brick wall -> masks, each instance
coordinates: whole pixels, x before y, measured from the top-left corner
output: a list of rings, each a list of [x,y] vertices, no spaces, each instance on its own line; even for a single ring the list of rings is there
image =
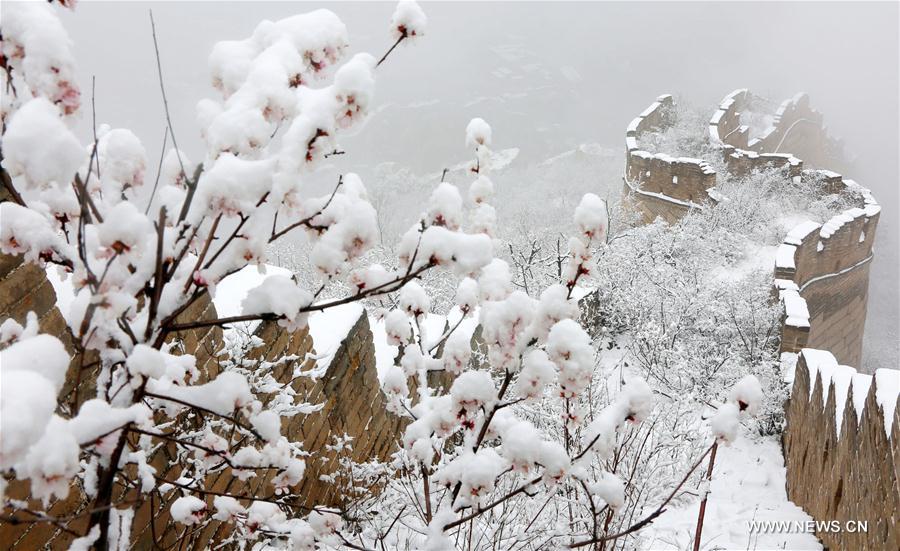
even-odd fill
[[[749,127],[741,124],[741,112],[748,108],[752,100],[752,96],[747,89],[738,89],[724,98],[711,118],[709,126],[709,138],[711,143],[719,147],[728,171],[734,174],[746,174],[754,170],[786,167],[792,176],[799,176],[804,163],[794,155],[807,159],[801,153],[820,150],[825,134],[821,124],[821,114],[811,112],[806,94],[801,94],[783,104],[779,111],[782,115],[776,115],[772,126],[763,138],[751,138]],[[807,114],[818,121],[817,125],[793,124]],[[781,138],[788,134],[791,139],[782,143]],[[797,150],[789,148],[797,145]],[[804,98],[801,103],[797,98]],[[823,154],[818,153],[817,158]]]
[[[900,548],[900,488],[897,469],[900,462],[900,407],[895,407],[890,426],[891,436],[886,432],[884,413],[876,401],[877,387],[876,377],[852,373],[852,387],[836,386],[832,377],[824,376],[815,364],[824,352],[807,350],[800,354],[796,366],[792,394],[786,408],[787,426],[783,435],[788,497],[819,521],[868,521],[867,531],[863,533],[821,531],[817,534],[827,549],[842,550],[877,551]],[[858,416],[853,399],[865,396],[862,415]],[[839,427],[835,415],[839,411],[843,411]]]
[[[649,223],[658,216],[673,224],[692,208],[699,208],[711,200],[706,191],[715,185],[716,179],[715,171],[706,163],[700,159],[670,157],[663,152],[652,153],[642,149],[639,138],[641,133],[665,128],[674,122],[674,101],[671,95],[662,95],[630,123],[626,131],[626,163],[623,190],[624,197],[638,209],[645,223]]]
[[[790,232],[780,247],[775,270],[776,286],[786,300],[786,314],[783,329],[782,352],[797,352],[806,347],[828,350],[843,364],[860,368],[868,297],[869,268],[881,209],[867,192],[861,192],[861,206],[837,215],[823,225],[807,222],[799,225]],[[840,175],[826,172],[826,186],[836,191],[843,187],[860,191],[854,182],[842,179]],[[803,326],[804,322],[796,323],[797,318],[806,318],[805,329],[798,332],[797,326]],[[806,309],[805,313],[792,312],[795,308]],[[796,295],[791,303],[790,295]]]
[[[821,116],[810,108],[807,96],[800,94],[780,105],[771,129],[754,140],[740,121],[740,114],[752,97],[743,88],[726,96],[709,123],[710,141],[719,144],[728,170],[740,174],[765,166],[786,166],[795,178],[824,177],[826,193],[852,192],[861,198],[858,206],[836,216],[824,224],[806,222],[791,230],[779,249],[774,276],[775,294],[784,301],[781,352],[799,353],[791,398],[786,405],[787,426],[783,435],[788,497],[819,521],[869,521],[866,533],[818,531],[817,535],[827,548],[863,550],[900,549],[900,474],[899,470],[900,406],[895,408],[887,436],[883,411],[876,402],[876,378],[854,373],[851,388],[836,388],[830,378],[823,385],[822,370],[810,369],[807,357],[827,355],[833,362],[860,367],[868,293],[869,271],[880,208],[868,191],[835,173],[804,171],[802,162],[793,153],[819,166],[834,155],[840,144],[826,135]],[[661,201],[645,201],[632,193],[633,204],[640,209],[645,223],[659,216],[667,219],[688,211],[657,206]],[[864,393],[864,412],[859,419],[853,397],[862,399]],[[839,428],[835,416],[837,409],[843,413]],[[626,165],[626,181],[632,169]]]

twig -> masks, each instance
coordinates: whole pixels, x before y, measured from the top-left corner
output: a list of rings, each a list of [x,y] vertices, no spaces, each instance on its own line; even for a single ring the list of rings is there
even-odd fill
[[[699,551],[700,547],[702,530],[709,491],[708,487],[707,487],[700,505],[694,542],[693,551]],[[713,445],[711,449],[710,459],[705,479],[708,485],[711,481],[716,455],[718,444],[717,440]]]
[[[162,166],[164,161],[169,129],[166,127],[164,134],[164,140],[162,145],[160,158],[156,178],[149,198],[145,210],[145,215],[148,214],[157,190],[161,175]],[[187,175],[182,172],[183,177],[186,179]]]
[[[405,31],[397,40],[388,50],[375,65],[376,68],[380,66],[387,58],[393,51],[407,36]]]
[[[171,119],[165,90],[156,30],[155,23],[153,16],[152,9],[150,9],[149,13],[151,24],[151,28],[159,79],[160,88],[162,96],[167,123],[168,130],[171,135],[176,154],[181,168],[182,173],[186,175],[185,167],[178,147]]]
[[[601,542],[614,540],[637,531],[651,523],[666,510],[665,508],[693,473],[699,466],[710,452],[714,449],[711,445],[702,455],[687,473],[681,481],[655,511],[630,527],[618,533],[597,538],[593,538],[570,544],[569,548],[577,548]]]

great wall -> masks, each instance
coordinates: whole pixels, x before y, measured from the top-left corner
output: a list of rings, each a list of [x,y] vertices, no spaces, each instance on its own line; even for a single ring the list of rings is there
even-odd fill
[[[831,549],[900,549],[900,487],[898,483],[900,406],[887,421],[876,399],[880,380],[839,364],[859,365],[866,310],[869,268],[880,209],[874,199],[857,184],[834,173],[821,172],[832,192],[852,191],[864,197],[860,205],[821,225],[805,222],[790,232],[779,249],[772,294],[783,302],[782,353],[796,360],[792,397],[786,406],[787,426],[783,438],[789,497],[818,520],[874,519],[866,534],[818,533],[823,543]],[[262,322],[253,333],[265,344],[249,352],[249,359],[271,362],[286,355],[292,360],[274,364],[274,379],[291,386],[306,402],[323,405],[317,412],[296,416],[283,428],[288,437],[315,451],[344,433],[354,438],[353,460],[388,460],[403,425],[399,418],[386,412],[376,370],[375,349],[368,316],[361,314],[333,355],[326,372],[320,379],[293,378],[295,364],[305,365],[316,346],[307,329],[289,333],[274,322]],[[672,96],[662,96],[627,126],[626,157],[623,193],[646,224],[660,217],[672,225],[692,209],[714,208],[719,198],[715,190],[718,173],[706,161],[641,150],[640,133],[665,127],[674,102]],[[718,146],[727,170],[742,173],[763,167],[784,167],[796,178],[809,177],[800,158],[782,151],[803,152],[819,167],[832,143],[821,126],[822,116],[810,108],[807,96],[799,95],[781,105],[770,131],[753,138],[739,115],[751,97],[746,90],[737,90],[722,101],[709,124],[709,140]],[[73,354],[65,396],[76,390],[82,398],[92,393],[90,367],[92,360],[74,353],[52,286],[41,268],[4,254],[0,258],[0,317],[24,322],[28,311],[36,312],[43,332],[59,336]],[[171,546],[179,535],[167,513],[176,492],[169,492],[167,499],[145,502],[136,512],[132,526],[137,548],[150,547],[151,537]],[[58,548],[70,537],[58,526],[0,523],[0,539],[8,549]],[[196,354],[205,379],[218,374],[223,335],[219,328],[185,333],[179,337],[183,352]],[[336,456],[322,462],[310,460],[298,491],[306,504],[338,504],[345,496],[320,477],[336,470]],[[265,476],[238,482],[227,468],[205,482],[210,490],[259,495],[267,485]],[[49,513],[58,517],[74,517],[65,527],[82,531],[88,518],[77,516],[85,505],[80,483],[67,498],[54,504]],[[151,462],[163,480],[178,480],[180,466],[164,468],[179,452],[174,444],[159,449]],[[191,547],[200,547],[228,536],[218,524],[192,536]],[[215,318],[215,306],[207,299],[182,314],[181,319]],[[12,482],[6,492],[14,498],[28,499],[28,483]]]
[[[753,97],[747,89],[737,89],[722,100],[709,123],[709,142],[720,152],[727,171],[736,175],[767,167],[782,167],[793,178],[822,177],[825,193],[852,193],[860,203],[821,224],[806,220],[790,230],[777,251],[773,277],[773,295],[783,303],[781,353],[786,367],[785,380],[793,385],[786,409],[787,424],[783,435],[788,497],[819,521],[854,521],[866,518],[871,523],[866,533],[820,531],[817,535],[828,549],[900,549],[900,409],[896,392],[897,371],[878,370],[875,376],[859,373],[852,366],[860,367],[868,295],[869,271],[880,208],[868,190],[834,172],[804,170],[799,154],[821,168],[837,145],[822,126],[823,116],[810,107],[808,95],[799,94],[783,102],[774,115],[771,126],[755,137],[740,118]],[[713,208],[722,198],[715,188],[719,174],[703,159],[677,157],[641,149],[640,134],[663,129],[672,124],[674,98],[663,94],[627,126],[623,196],[646,224],[660,217],[672,225],[693,209]],[[888,399],[896,402],[887,420],[882,405]]]

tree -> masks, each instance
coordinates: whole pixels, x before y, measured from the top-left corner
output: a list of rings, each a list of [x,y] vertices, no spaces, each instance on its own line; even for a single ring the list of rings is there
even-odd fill
[[[330,195],[309,199],[302,194],[304,177],[322,159],[339,152],[338,136],[357,128],[370,111],[376,70],[398,46],[423,36],[427,19],[414,2],[400,2],[391,21],[392,45],[380,59],[361,53],[342,63],[349,43],[343,23],[326,9],[259,25],[249,39],[217,43],[210,57],[213,83],[223,97],[198,104],[208,153],[196,166],[178,148],[170,119],[168,129],[174,147],[163,157],[157,179],[150,187],[144,148],[129,130],[100,128],[86,149],[70,131],[66,119],[81,108],[68,39],[49,5],[36,3],[8,5],[3,22],[4,86],[9,94],[3,110],[3,184],[13,200],[2,204],[1,250],[40,264],[57,264],[69,273],[77,291],[68,329],[83,372],[96,372],[97,397],[61,396],[69,358],[59,340],[40,333],[33,315],[24,326],[9,319],[2,324],[2,442],[0,466],[5,475],[30,480],[32,496],[47,505],[67,495],[74,479],[81,478],[89,500],[87,529],[72,546],[115,547],[130,534],[111,526],[136,504],[114,500],[116,486],[136,488],[145,500],[175,486],[184,494],[171,505],[171,517],[189,530],[216,522],[234,525],[233,539],[310,549],[320,546],[366,547],[408,536],[414,542],[442,550],[465,533],[470,542],[482,520],[507,507],[527,510],[532,521],[515,523],[527,531],[552,500],[559,520],[545,536],[577,547],[598,545],[641,530],[660,514],[701,463],[709,447],[651,513],[610,533],[610,519],[624,502],[625,482],[604,466],[617,449],[616,438],[650,416],[655,395],[643,378],[631,377],[605,393],[606,406],[593,410],[594,347],[580,323],[575,291],[580,281],[597,273],[595,250],[606,245],[607,204],[593,193],[584,196],[574,212],[575,231],[554,283],[531,296],[514,288],[508,263],[494,257],[496,212],[489,203],[491,127],[481,118],[470,121],[465,142],[476,153],[466,202],[455,186],[442,181],[432,192],[426,211],[399,241],[395,269],[363,261],[379,237],[377,217],[358,175],[342,173]],[[307,451],[282,435],[280,414],[259,398],[268,391],[228,364],[212,379],[172,344],[172,337],[186,331],[258,320],[274,321],[292,331],[303,327],[310,313],[390,294],[386,333],[399,352],[383,386],[395,413],[408,419],[397,458],[398,475],[384,494],[384,507],[394,509],[397,487],[410,480],[416,487],[390,523],[380,525],[339,511],[297,506],[293,488],[302,479]],[[305,231],[311,242],[307,259],[319,271],[320,286],[273,274],[249,292],[239,316],[182,321],[179,316],[212,293],[217,282],[246,266],[265,263],[267,247],[294,231]],[[421,322],[430,309],[430,297],[417,281],[431,271],[446,271],[459,279],[455,302],[458,320],[441,335],[428,335]],[[274,471],[272,495],[245,495],[204,488],[202,474],[223,471],[238,479]],[[190,481],[165,479],[148,462],[148,455],[160,444],[175,445],[197,475]],[[63,520],[4,498],[5,521],[63,524]],[[461,330],[477,313],[487,357],[471,367],[472,337]],[[521,407],[546,395],[552,398],[555,417],[534,423]],[[442,395],[428,386],[429,371],[446,371],[456,378]],[[322,291],[332,282],[346,284],[346,294],[325,298]],[[488,540],[504,542],[503,522],[492,525]]]

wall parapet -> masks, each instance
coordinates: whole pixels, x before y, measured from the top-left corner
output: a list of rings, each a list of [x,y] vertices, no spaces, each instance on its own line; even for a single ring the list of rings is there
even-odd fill
[[[818,520],[839,520],[843,527],[847,521],[868,521],[866,532],[848,532],[820,531],[818,535],[827,548],[867,550],[900,549],[900,488],[896,466],[900,460],[900,382],[896,371],[881,368],[873,375],[862,374],[850,367],[840,365],[830,352],[804,348],[797,356],[792,378],[792,394],[786,408],[787,425],[783,437],[788,497]]]
[[[782,358],[798,357],[792,376],[792,397],[786,404],[787,425],[783,435],[788,497],[819,521],[869,521],[868,531],[860,533],[819,531],[818,535],[828,548],[869,550],[900,549],[900,488],[896,466],[900,460],[900,406],[898,402],[899,372],[880,369],[871,377],[839,363],[860,366],[867,301],[869,273],[880,208],[868,190],[832,171],[803,169],[803,160],[783,151],[804,152],[803,158],[816,164],[828,158],[837,141],[827,137],[820,114],[809,107],[809,97],[801,93],[782,103],[772,118],[771,125],[757,137],[750,136],[750,128],[740,117],[753,99],[748,89],[737,89],[724,98],[709,122],[709,141],[723,153],[726,170],[737,175],[772,166],[786,168],[795,181],[820,179],[823,193],[854,196],[857,204],[822,223],[807,220],[793,227],[777,250],[773,282],[774,295],[784,303],[781,344]],[[645,220],[653,215],[654,203],[641,202]],[[677,217],[687,211],[667,211]]]
[[[654,218],[658,215],[672,223],[692,209],[703,209],[703,205],[712,200],[708,192],[716,183],[716,172],[707,162],[701,159],[686,157],[675,157],[662,152],[654,153],[641,148],[638,138],[641,133],[668,127],[673,123],[674,99],[670,94],[658,96],[656,101],[630,122],[626,130],[626,163],[623,192],[633,195],[642,205],[642,209]]]
[[[794,124],[793,119],[786,114],[796,115],[801,109],[797,107],[790,108],[792,100],[784,102],[775,117],[772,124],[765,132],[765,138],[751,138],[749,125],[742,124],[741,115],[748,107],[754,96],[746,89],[737,89],[724,98],[711,118],[709,125],[709,142],[722,150],[724,161],[728,171],[737,174],[745,174],[755,170],[774,168],[787,168],[791,176],[798,176],[803,169],[803,162],[792,154],[779,152],[780,141],[775,138],[785,135],[791,131],[783,128],[783,124],[788,123]],[[798,104],[808,108],[808,97],[804,94],[799,94],[793,99],[799,102],[800,95],[807,100]],[[770,147],[770,143],[775,143],[775,147]]]
[[[791,229],[776,252],[774,286],[785,308],[782,330],[781,352],[797,352],[806,347],[829,349],[845,363],[860,367],[867,298],[869,264],[874,255],[874,242],[881,209],[870,193],[855,182],[830,171],[804,171],[803,177],[823,176],[828,190],[857,194],[861,205],[835,215],[823,224],[807,220]]]
[[[788,146],[792,152],[797,147],[818,160],[825,158],[827,148],[838,141],[826,136],[822,114],[811,108],[807,94],[799,93],[782,103],[774,114],[770,125],[757,137],[751,137],[749,127],[742,123],[742,113],[750,108],[754,96],[746,89],[738,89],[725,96],[709,123],[709,140],[724,151],[727,170],[742,173],[773,162],[787,166],[794,179],[806,180],[817,177],[823,181],[823,193],[849,195],[857,198],[857,206],[835,215],[823,224],[805,221],[792,228],[777,251],[774,286],[785,307],[782,334],[782,351],[796,352],[807,346],[832,350],[843,361],[859,367],[862,355],[862,341],[868,285],[868,262],[872,259],[874,239],[880,208],[870,192],[855,182],[829,170],[803,170],[803,161],[790,154],[778,152]],[[807,132],[793,131],[802,122]]]

